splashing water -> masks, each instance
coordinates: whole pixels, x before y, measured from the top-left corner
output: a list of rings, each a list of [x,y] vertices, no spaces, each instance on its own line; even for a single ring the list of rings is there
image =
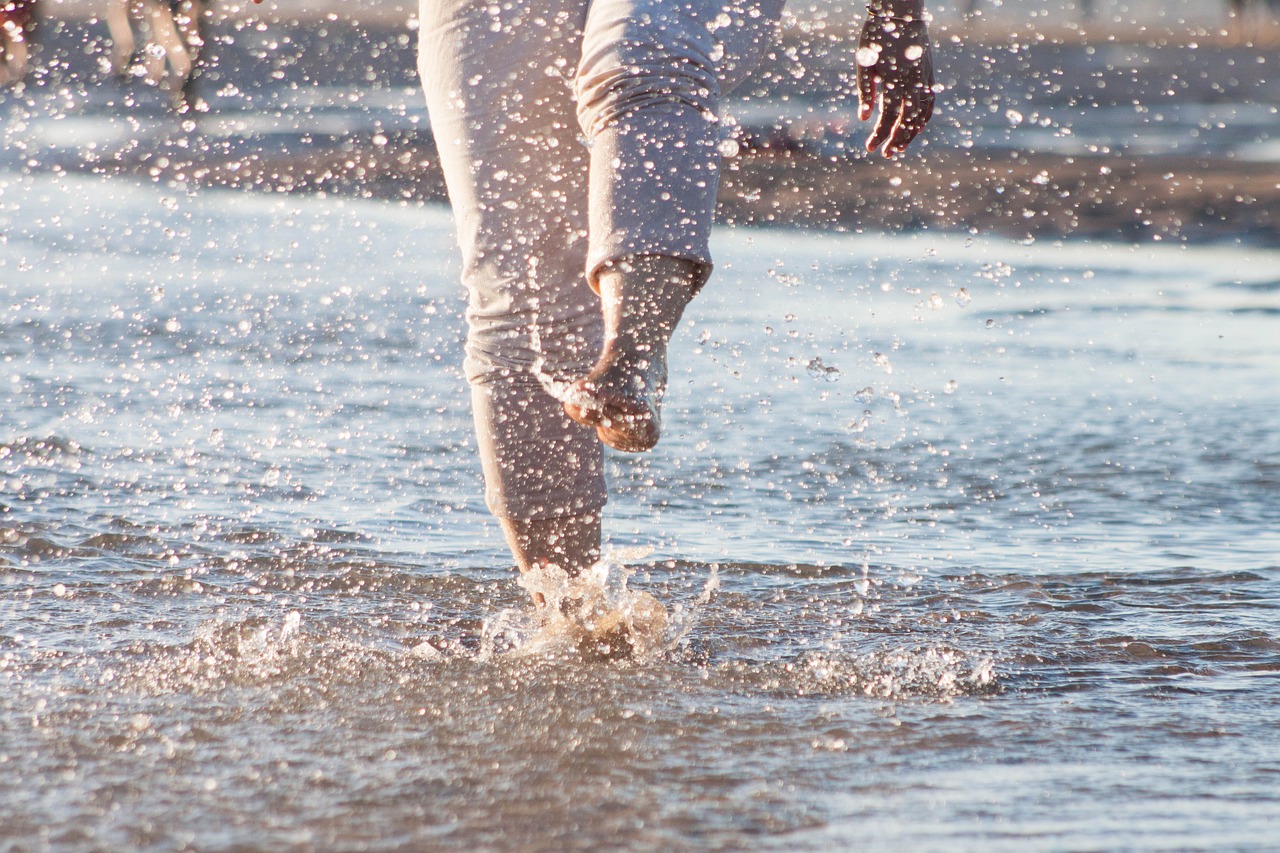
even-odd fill
[[[64,176],[9,183],[1,248],[5,432],[0,441],[0,767],[0,834],[12,847],[69,849],[578,849],[595,846],[827,849],[833,847],[1018,849],[1036,847],[1271,849],[1280,754],[1268,727],[1277,698],[1277,432],[1276,253],[1230,247],[1173,251],[757,233],[722,234],[723,282],[695,303],[706,338],[686,341],[668,404],[671,428],[658,454],[611,458],[610,536],[657,540],[658,558],[616,552],[580,580],[542,572],[518,588],[476,488],[472,428],[460,390],[452,275],[421,260],[453,251],[446,211],[208,194],[182,199],[175,214],[152,187]],[[171,242],[116,241],[87,252],[105,226],[119,235],[147,215],[180,234]],[[794,288],[761,272],[833,256]],[[920,313],[921,293],[955,294],[964,287],[981,314],[951,303]],[[625,632],[630,658],[599,663],[609,624]],[[814,355],[843,368],[841,383],[803,382]],[[571,606],[533,610],[528,584]],[[75,239],[53,240],[32,221],[55,222]],[[781,317],[794,335],[759,336]]]
[[[620,554],[608,554],[580,576],[572,577],[559,567],[552,565],[531,570],[520,577],[518,585],[543,604],[530,612],[506,608],[485,621],[479,657],[485,661],[503,653],[518,656],[580,654],[584,659],[652,661],[675,649],[694,626],[700,608],[709,602],[718,586],[718,572],[713,568],[700,596],[689,608],[676,602],[670,609],[648,592],[630,589],[628,585],[636,570],[620,562]]]

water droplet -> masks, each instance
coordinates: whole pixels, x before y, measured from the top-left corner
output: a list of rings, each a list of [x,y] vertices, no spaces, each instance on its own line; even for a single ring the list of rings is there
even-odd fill
[[[878,60],[881,51],[881,47],[875,44],[859,47],[856,53],[856,62],[861,67],[868,68],[874,66]]]
[[[919,45],[912,45],[907,47],[904,53],[904,57],[909,61],[916,62],[923,56],[923,47]]]
[[[820,357],[815,357],[808,362],[806,367],[806,371],[811,377],[829,382],[834,382],[839,380],[841,373],[837,367],[825,365]]]
[[[961,287],[955,294],[955,301],[961,308],[966,307],[971,303],[972,298],[967,288]]]

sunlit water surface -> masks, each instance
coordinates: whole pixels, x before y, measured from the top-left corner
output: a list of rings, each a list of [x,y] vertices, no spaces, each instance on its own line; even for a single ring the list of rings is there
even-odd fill
[[[569,647],[531,643],[526,599],[482,500],[460,363],[461,302],[448,217],[442,209],[325,199],[205,192],[88,178],[7,175],[0,177],[0,840],[4,849],[598,849],[602,848],[959,849],[1269,849],[1280,831],[1280,635],[1280,254],[1257,250],[1018,245],[938,237],[821,236],[741,230],[719,235],[717,275],[677,336],[665,440],[653,455],[612,459],[611,568],[633,567],[630,588],[658,598],[682,626],[637,660],[603,661]]]

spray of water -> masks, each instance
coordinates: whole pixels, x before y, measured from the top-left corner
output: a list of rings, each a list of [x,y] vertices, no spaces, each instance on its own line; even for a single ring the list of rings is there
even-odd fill
[[[702,607],[709,602],[719,583],[714,567],[699,597],[689,606],[678,603],[668,607],[648,592],[628,588],[635,569],[625,565],[617,554],[609,554],[575,578],[554,564],[525,573],[518,584],[544,604],[532,610],[504,609],[485,621],[479,655],[483,661],[501,655],[532,656],[577,655],[589,660],[626,660],[642,662],[656,660],[676,647],[692,628]]]

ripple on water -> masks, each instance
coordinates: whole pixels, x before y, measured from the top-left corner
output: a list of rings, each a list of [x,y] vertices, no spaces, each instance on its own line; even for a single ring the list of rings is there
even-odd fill
[[[1039,247],[769,235],[724,235],[723,285],[701,298],[673,378],[667,448],[642,460],[614,460],[610,530],[695,559],[619,558],[637,571],[610,575],[546,618],[534,614],[481,500],[459,356],[462,336],[454,273],[421,261],[453,252],[448,213],[294,197],[184,196],[167,208],[169,189],[60,176],[7,185],[9,212],[28,207],[0,246],[7,296],[0,310],[5,430],[0,470],[0,837],[90,849],[347,849],[597,847],[744,849],[758,846],[1005,849],[1039,846],[1269,848],[1276,809],[1277,542],[1274,257],[1230,250]],[[771,296],[759,270],[808,270]],[[962,287],[965,304],[914,304]]]
[[[864,792],[873,799],[889,777],[920,781],[952,766],[949,750],[1005,752],[1021,745],[1081,761],[1062,738],[1084,738],[1112,702],[1244,697],[1280,669],[1280,641],[1254,614],[1232,625],[1230,602],[1267,601],[1280,568],[1270,565],[1221,573],[1187,566],[1155,572],[929,572],[912,566],[664,562],[608,566],[592,587],[616,610],[654,598],[683,626],[640,654],[613,656],[580,641],[611,609],[591,607],[583,622],[539,621],[512,575],[468,568],[456,572],[376,555],[362,539],[326,544],[296,535],[207,537],[192,554],[200,569],[145,579],[146,552],[170,548],[183,531],[152,528],[135,539],[106,537],[90,556],[68,553],[0,572],[4,605],[13,616],[0,631],[0,676],[6,745],[0,752],[49,777],[74,764],[85,774],[58,786],[79,815],[122,797],[146,796],[161,804],[194,798],[221,815],[235,813],[245,773],[270,777],[290,822],[334,820],[332,843],[359,826],[383,839],[387,823],[420,840],[429,823],[411,803],[428,799],[458,814],[470,844],[511,838],[487,829],[465,796],[537,789],[537,810],[559,810],[548,831],[564,839],[573,799],[601,804],[609,780],[627,790],[637,777],[660,789],[708,791],[722,783],[729,798],[770,776],[813,787],[806,802],[766,785],[738,804],[721,830],[736,840],[747,825],[780,831],[822,827],[821,781],[846,779],[850,759],[880,780]],[[1234,717],[1176,718],[1139,706],[1108,714],[1111,737],[1149,744],[1158,737],[1194,750],[1240,737]],[[626,809],[666,814],[654,838],[681,838],[711,801],[683,812],[674,799],[642,805],[628,798]],[[1017,708],[1080,708],[1079,713],[1038,723]],[[374,828],[333,798],[377,808],[384,829]],[[121,549],[104,579],[102,545]],[[141,780],[171,772],[172,793]],[[93,646],[76,622],[115,641]],[[0,549],[11,562],[27,559],[12,541]],[[889,758],[935,767],[923,777]],[[554,593],[588,595],[553,577]],[[1001,717],[995,729],[963,720]],[[792,772],[799,760],[810,776],[804,783]],[[98,559],[97,578],[78,567]],[[162,618],[154,597],[167,596]],[[204,825],[205,842],[220,831]]]

